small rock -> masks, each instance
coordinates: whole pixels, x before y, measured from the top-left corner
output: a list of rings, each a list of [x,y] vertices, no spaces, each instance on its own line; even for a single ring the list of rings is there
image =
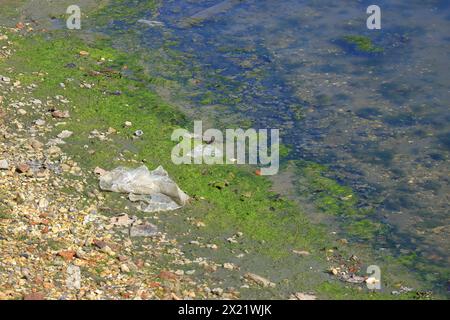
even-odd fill
[[[158,276],[160,279],[167,280],[174,280],[178,279],[178,276],[175,274],[171,272],[167,271],[161,271]]]
[[[107,131],[108,134],[113,134],[117,133],[117,130],[111,127],[109,127]]]
[[[80,290],[81,286],[81,271],[80,267],[73,265],[69,265],[67,269],[67,272],[66,285],[69,290]]]
[[[116,255],[114,251],[108,246],[106,246],[102,248],[101,251],[109,255],[110,256],[114,256]]]
[[[6,159],[2,159],[1,161],[0,159],[0,170],[8,170],[9,168],[9,164],[7,160]]]
[[[34,150],[38,150],[42,149],[44,145],[42,145],[44,144],[35,139],[31,139],[29,142],[31,146]]]
[[[131,218],[126,214],[121,214],[121,215],[114,217],[113,216],[110,220],[110,224],[114,226],[128,226],[132,224],[135,220]]]
[[[63,140],[59,138],[55,138],[53,139],[49,139],[49,141],[47,143],[48,146],[53,146],[66,144],[67,143]]]
[[[39,201],[38,206],[43,209],[48,207],[49,205],[49,201],[47,199],[43,198],[42,197]]]
[[[79,55],[82,56],[88,56],[89,54],[89,52],[83,50],[79,52]]]
[[[107,246],[107,243],[104,241],[95,239],[94,241],[93,239],[93,244],[100,249],[102,249]]]
[[[27,114],[26,110],[22,109],[18,109],[17,111],[19,115],[26,115]]]
[[[52,112],[52,116],[55,118],[69,118],[70,116],[69,112],[67,111],[56,110]]]
[[[24,163],[17,165],[16,170],[17,172],[22,173],[26,173],[30,170],[30,166]]]
[[[222,296],[224,291],[222,288],[215,288],[211,290],[212,293],[218,296]]]
[[[206,224],[205,223],[201,221],[197,221],[195,224],[196,226],[200,228],[201,227],[206,227]]]
[[[129,267],[125,264],[123,264],[120,266],[120,270],[125,273],[129,273],[130,271]]]
[[[23,30],[21,29],[25,28],[25,24],[22,22],[18,22],[16,25],[16,29]]]
[[[317,298],[316,296],[312,294],[302,293],[296,293],[292,295],[291,294],[290,300],[317,300]]]
[[[62,251],[58,252],[58,255],[62,257],[65,261],[69,261],[73,260],[76,254],[77,253],[73,250],[65,250],[67,251]]]
[[[20,204],[26,203],[24,202],[27,200],[26,196],[22,193],[20,193],[20,192],[16,194],[15,201]]]
[[[138,225],[133,225],[130,230],[130,237],[146,237],[153,236],[157,235],[158,231],[158,227],[150,223],[144,223],[146,224]]]
[[[107,173],[107,171],[99,167],[96,167],[93,172],[94,172],[94,174],[101,176],[102,176]]]
[[[60,148],[56,146],[51,146],[47,151],[49,155],[58,155],[62,153],[60,152],[62,152]]]
[[[175,274],[179,276],[183,276],[185,274],[184,270],[178,270],[174,272],[176,273]]]
[[[232,263],[224,263],[223,266],[224,269],[231,270],[233,270],[237,267]]]
[[[43,293],[39,292],[35,292],[33,293],[27,294],[23,296],[23,300],[45,300],[45,295]]]
[[[292,252],[298,255],[303,256],[309,256],[310,254],[310,252],[301,250],[292,250]]]
[[[124,126],[125,127],[131,127],[132,125],[133,124],[129,121],[125,121]]]
[[[265,278],[255,274],[251,273],[247,273],[243,276],[248,280],[250,280],[264,287],[275,287],[276,285],[276,284]]]
[[[341,277],[341,281],[342,280],[349,283],[353,283],[357,284],[362,283],[366,281],[366,278],[362,277],[363,276],[352,275],[350,276],[346,275],[342,275]]]
[[[238,241],[233,237],[229,237],[231,238],[227,238],[227,241],[230,243],[238,243]]]
[[[72,131],[64,130],[56,136],[61,139],[70,138],[68,137],[72,136],[73,132]]]
[[[44,121],[46,120],[38,119],[34,121],[34,124],[38,126],[44,126],[46,122]]]
[[[60,166],[63,171],[66,172],[70,171],[71,169],[71,167],[67,164],[63,163],[65,164],[61,164],[61,166]]]

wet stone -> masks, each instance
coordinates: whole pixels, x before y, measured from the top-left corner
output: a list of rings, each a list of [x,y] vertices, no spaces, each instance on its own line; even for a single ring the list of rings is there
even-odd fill
[[[0,170],[8,170],[9,168],[9,164],[7,160],[3,159],[1,160],[0,161]]]
[[[144,223],[146,224],[138,225],[133,225],[130,229],[130,236],[133,237],[149,237],[157,235],[158,231],[158,227],[150,223]]]

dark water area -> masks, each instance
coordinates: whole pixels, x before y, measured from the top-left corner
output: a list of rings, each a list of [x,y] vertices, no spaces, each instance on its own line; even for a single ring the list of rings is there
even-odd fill
[[[448,270],[450,265],[449,162],[450,136],[450,70],[448,65],[450,52],[450,1],[376,1],[382,10],[382,30],[368,30],[366,26],[366,8],[373,3],[369,1],[348,1],[248,0],[223,2],[219,0],[193,1],[163,1],[158,11],[134,12],[132,16],[111,20],[105,30],[110,33],[131,29],[139,47],[156,49],[163,57],[179,52],[180,69],[148,68],[151,74],[185,83],[196,120],[213,114],[222,120],[222,125],[262,128],[281,128],[282,142],[293,149],[288,158],[307,160],[329,165],[336,180],[352,187],[361,198],[360,205],[375,208],[375,219],[392,227],[388,242],[374,245],[379,247],[387,245],[406,253],[413,253],[436,265]],[[346,42],[345,36],[368,36],[380,52],[365,52]],[[157,20],[165,26],[148,26],[137,19]]]

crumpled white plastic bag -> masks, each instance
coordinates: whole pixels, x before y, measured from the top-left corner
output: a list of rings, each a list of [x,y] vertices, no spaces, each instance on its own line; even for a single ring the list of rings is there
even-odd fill
[[[140,201],[139,209],[146,212],[168,211],[178,209],[187,203],[189,196],[180,189],[177,185],[169,176],[162,166],[150,172],[146,166],[142,166],[134,169],[119,167],[105,174],[100,177],[100,189],[120,193],[129,193],[129,199],[132,201]]]

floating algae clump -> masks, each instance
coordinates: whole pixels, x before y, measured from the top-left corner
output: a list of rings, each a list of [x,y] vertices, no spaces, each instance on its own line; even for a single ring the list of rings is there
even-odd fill
[[[370,53],[380,53],[384,51],[385,50],[381,47],[375,46],[372,41],[369,37],[361,36],[345,36],[344,39],[346,43],[355,47],[358,51]]]

